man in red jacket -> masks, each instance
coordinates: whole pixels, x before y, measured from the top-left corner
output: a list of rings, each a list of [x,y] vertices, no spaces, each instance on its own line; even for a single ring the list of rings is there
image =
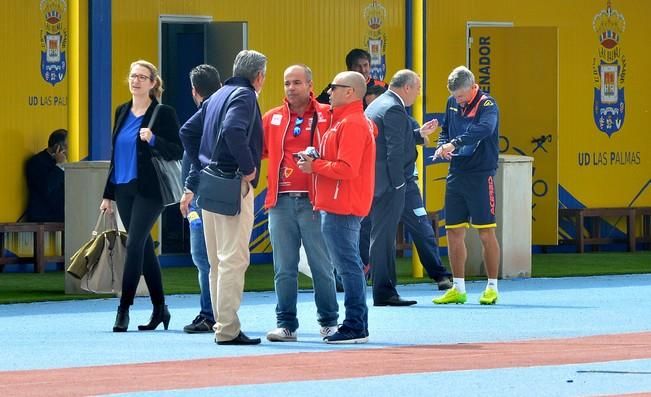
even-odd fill
[[[283,104],[267,112],[263,118],[263,158],[268,158],[268,188],[264,206],[269,210],[268,225],[273,252],[275,290],[277,297],[276,315],[277,319],[277,328],[267,333],[267,339],[273,342],[296,341],[299,324],[297,317],[297,299],[299,250],[302,241],[305,248],[313,280],[318,321],[321,326],[321,337],[327,337],[337,331],[338,310],[333,269],[322,235],[320,214],[313,209],[314,191],[313,176],[298,170],[296,154],[311,146],[318,146],[330,123],[329,106],[318,103],[312,95],[312,71],[306,65],[292,65],[284,71],[284,83],[285,99]]]
[[[302,152],[298,167],[305,172],[315,174],[315,209],[321,210],[321,227],[326,246],[337,271],[341,275],[345,293],[344,303],[346,310],[345,319],[335,334],[325,338],[327,343],[364,343],[368,341],[368,309],[366,303],[366,283],[359,251],[360,222],[369,212],[373,196],[375,171],[375,138],[377,131],[376,125],[364,115],[362,101],[366,92],[366,83],[363,75],[357,72],[343,72],[338,74],[330,85],[329,91],[332,110],[332,125],[322,138],[317,153]]]

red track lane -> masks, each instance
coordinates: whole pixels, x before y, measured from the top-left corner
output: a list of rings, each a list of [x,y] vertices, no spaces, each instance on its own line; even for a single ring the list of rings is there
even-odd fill
[[[574,364],[651,358],[651,332],[641,333],[617,334],[565,339],[535,340],[498,343],[468,343],[449,345],[426,345],[392,348],[347,350],[318,353],[301,353],[221,358],[57,369],[0,372],[0,395],[25,396],[47,395],[52,396],[73,396],[222,386],[352,378],[432,372]],[[283,372],[270,370],[282,366]],[[455,356],[450,361],[441,358]]]

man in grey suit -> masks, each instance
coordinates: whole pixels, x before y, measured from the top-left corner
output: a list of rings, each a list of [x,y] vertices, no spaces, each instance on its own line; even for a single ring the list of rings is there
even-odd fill
[[[376,173],[374,197],[370,214],[371,230],[370,253],[371,275],[373,290],[374,306],[408,306],[418,303],[415,301],[401,299],[395,287],[396,281],[396,251],[395,240],[398,224],[402,214],[405,201],[405,191],[406,181],[412,176],[417,153],[415,137],[406,108],[412,105],[420,94],[421,84],[419,76],[411,70],[399,70],[392,78],[387,92],[381,95],[369,105],[364,114],[376,123],[379,132],[376,142]]]

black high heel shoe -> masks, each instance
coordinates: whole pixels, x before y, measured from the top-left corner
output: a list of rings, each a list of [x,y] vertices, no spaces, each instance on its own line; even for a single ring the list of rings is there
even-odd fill
[[[118,307],[117,312],[115,323],[113,327],[113,332],[126,332],[128,327],[129,321],[129,308],[124,308]]]
[[[170,313],[168,309],[167,305],[161,304],[163,305],[155,305],[151,316],[148,324],[141,325],[137,326],[140,331],[155,330],[160,323],[162,322],[165,330],[167,330],[171,317]]]

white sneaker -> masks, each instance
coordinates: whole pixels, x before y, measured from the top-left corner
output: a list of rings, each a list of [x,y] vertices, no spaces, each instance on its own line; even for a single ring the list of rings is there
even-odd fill
[[[297,332],[293,330],[293,332],[286,328],[277,328],[268,332],[266,336],[267,340],[274,342],[288,342],[297,340]]]
[[[320,334],[323,339],[334,334],[338,330],[338,326],[336,325],[334,326],[325,326],[320,328]]]

